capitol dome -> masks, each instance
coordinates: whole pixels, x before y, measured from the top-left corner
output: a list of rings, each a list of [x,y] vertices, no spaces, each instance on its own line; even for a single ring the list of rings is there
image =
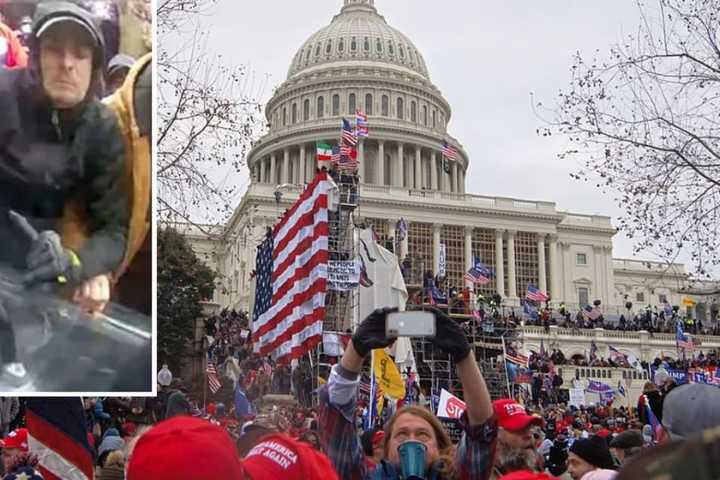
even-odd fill
[[[399,69],[414,72],[429,80],[429,74],[423,57],[409,38],[388,24],[383,16],[379,15],[374,6],[374,0],[345,0],[345,4],[340,13],[334,17],[331,23],[314,34],[303,44],[294,57],[288,72],[288,79],[300,73],[333,63],[352,62],[376,62],[390,65]]]
[[[287,78],[275,91],[265,108],[268,132],[255,142],[247,158],[253,182],[266,185],[301,185],[312,179],[318,164],[316,156],[318,144],[337,146],[342,119],[354,122],[358,110],[367,115],[370,127],[369,136],[357,144],[358,178],[366,186],[423,192],[438,191],[451,195],[463,195],[469,159],[461,144],[448,133],[451,107],[430,78],[425,60],[407,36],[390,26],[376,8],[374,0],[343,0],[344,4],[329,24],[309,37],[291,60]],[[441,151],[446,143],[457,151],[451,160],[445,159]]]

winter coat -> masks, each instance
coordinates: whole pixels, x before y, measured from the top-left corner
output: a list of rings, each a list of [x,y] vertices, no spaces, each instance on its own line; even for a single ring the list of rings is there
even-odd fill
[[[8,220],[7,211],[12,209],[25,216],[37,230],[60,230],[60,223],[67,203],[74,199],[80,203],[87,218],[87,241],[82,245],[69,245],[62,236],[65,247],[74,249],[82,264],[82,280],[115,270],[121,264],[127,241],[128,219],[127,196],[122,188],[124,147],[117,120],[110,110],[94,98],[100,73],[94,71],[89,92],[85,99],[73,109],[59,110],[53,106],[43,90],[37,69],[37,51],[28,68],[0,71],[0,110],[2,117],[0,124],[0,245],[0,261],[22,269],[29,242]],[[39,25],[51,17],[64,13],[85,18],[90,15],[78,7],[62,2],[48,2],[36,15],[35,24]],[[98,31],[91,18],[87,23]],[[95,57],[103,57],[101,47]]]
[[[150,223],[151,155],[149,139],[140,135],[135,117],[133,97],[133,88],[141,71],[151,63],[152,57],[148,54],[137,61],[128,74],[122,87],[104,101],[117,118],[125,150],[123,161],[123,170],[122,187],[126,203],[125,207],[129,212],[127,230],[127,241],[122,260],[113,273],[114,280],[119,279],[128,268],[148,236]],[[73,202],[67,206],[63,220],[63,228],[64,236],[70,244],[81,245],[87,241],[87,219],[78,203]],[[149,259],[145,268],[149,270]]]

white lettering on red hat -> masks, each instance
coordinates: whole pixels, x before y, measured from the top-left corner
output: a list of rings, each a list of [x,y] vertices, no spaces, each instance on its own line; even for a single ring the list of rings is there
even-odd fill
[[[296,453],[287,448],[283,445],[276,442],[269,441],[259,444],[250,451],[246,457],[246,459],[256,455],[262,456],[271,460],[283,469],[285,470],[296,463],[298,458]]]
[[[504,405],[505,409],[506,409],[506,413],[508,416],[512,416],[526,413],[524,407],[517,403],[511,403],[513,404],[508,404]]]

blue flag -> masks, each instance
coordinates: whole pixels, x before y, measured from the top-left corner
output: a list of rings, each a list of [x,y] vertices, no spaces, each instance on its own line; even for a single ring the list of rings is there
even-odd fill
[[[252,404],[250,403],[242,389],[240,387],[240,382],[237,382],[234,394],[235,414],[237,419],[241,421],[244,420],[244,417],[250,416],[254,415]]]

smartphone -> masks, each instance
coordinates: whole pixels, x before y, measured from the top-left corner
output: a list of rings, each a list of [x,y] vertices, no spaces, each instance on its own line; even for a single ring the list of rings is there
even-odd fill
[[[386,335],[389,337],[431,337],[435,336],[436,330],[436,319],[434,314],[430,312],[418,311],[406,311],[404,312],[398,312],[390,313],[386,318]]]

